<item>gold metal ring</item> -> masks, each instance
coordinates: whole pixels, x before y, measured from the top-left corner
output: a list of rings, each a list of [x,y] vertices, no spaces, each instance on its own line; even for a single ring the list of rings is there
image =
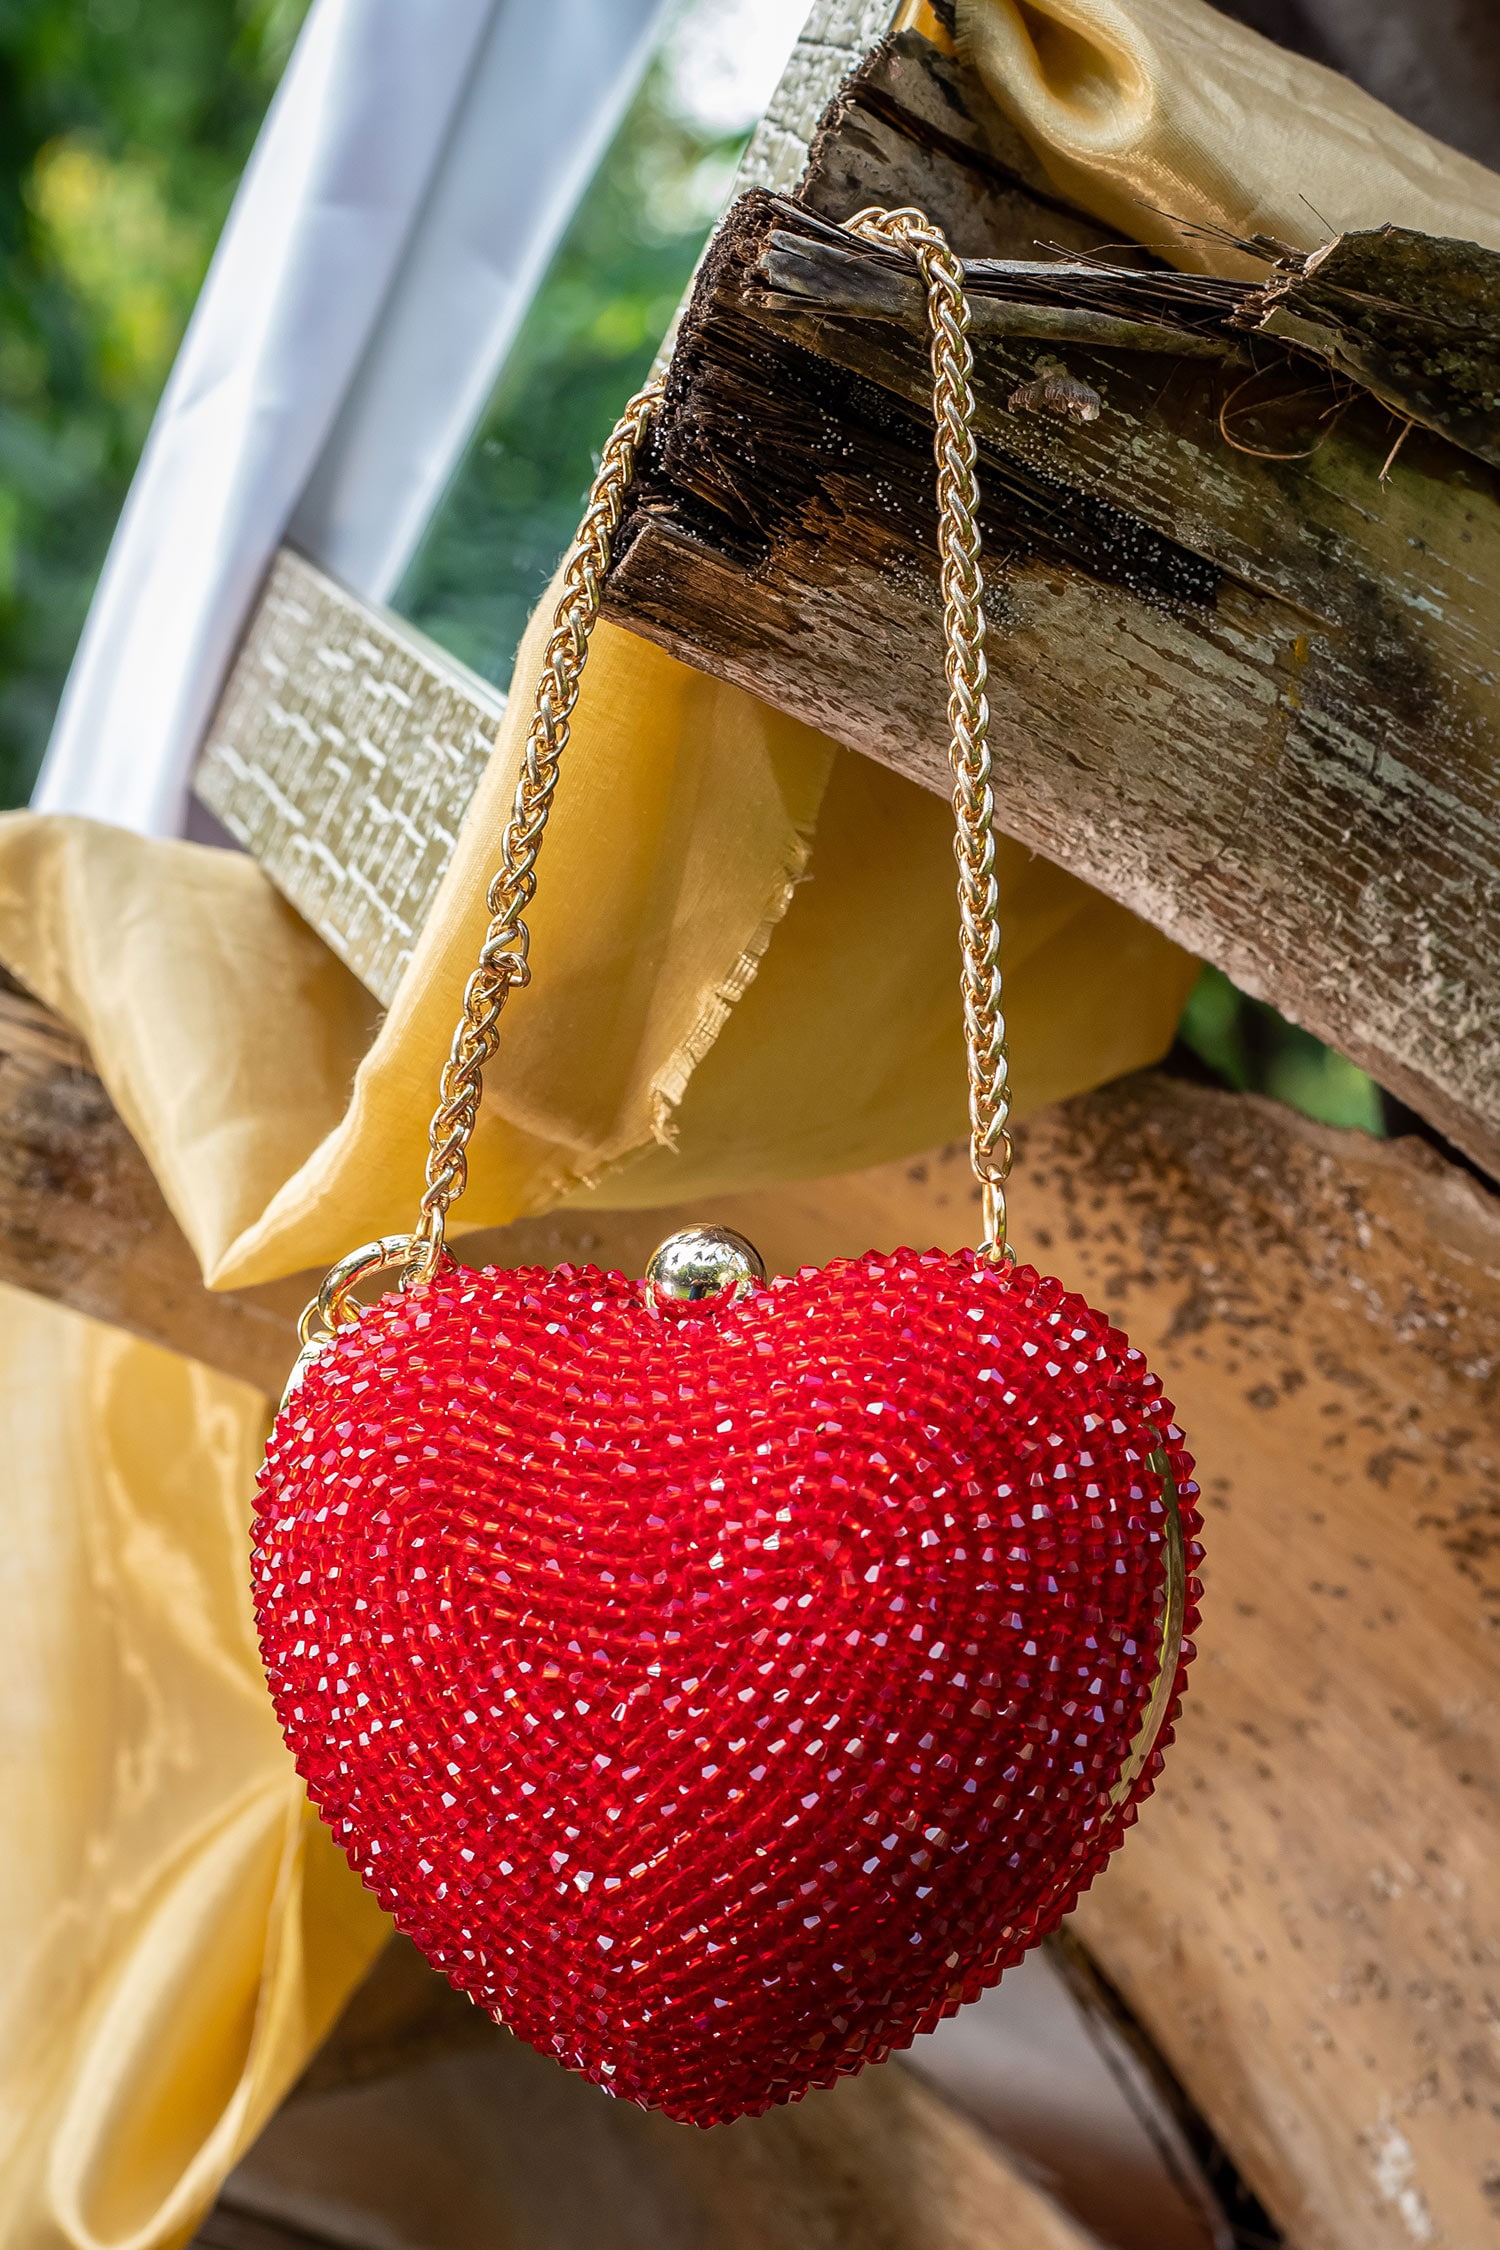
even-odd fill
[[[329,1334],[358,1320],[359,1308],[351,1293],[359,1282],[382,1270],[404,1265],[412,1256],[413,1240],[409,1235],[383,1237],[350,1252],[330,1269],[302,1316],[298,1329],[304,1344],[312,1341],[318,1323]]]
[[[992,1263],[1015,1264],[1015,1257],[1007,1242],[1007,1202],[1004,1182],[981,1177],[982,1234],[981,1253]]]
[[[444,1212],[440,1207],[424,1214],[422,1221],[410,1237],[406,1238],[407,1246],[401,1277],[402,1289],[426,1283],[434,1278],[446,1258]]]
[[[1149,1464],[1158,1474],[1167,1515],[1156,1672],[1132,1745],[1107,1801],[1112,1809],[1123,1805],[1132,1794],[1161,1734],[1176,1684],[1185,1627],[1187,1564],[1178,1490],[1166,1450],[1156,1448],[1149,1457]]]

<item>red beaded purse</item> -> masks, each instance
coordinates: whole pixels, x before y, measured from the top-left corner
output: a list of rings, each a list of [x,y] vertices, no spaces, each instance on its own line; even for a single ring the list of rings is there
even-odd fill
[[[659,389],[634,399],[610,441],[564,582],[484,945],[443,1081],[419,1226],[343,1259],[319,1291],[261,1475],[253,1555],[256,1607],[270,1692],[301,1774],[356,1870],[428,1958],[498,2021],[612,2092],[703,2126],[761,2110],[886,2055],[981,1991],[1058,1922],[1120,1841],[1152,1783],[1178,1707],[1196,1614],[1197,1490],[1168,1401],[1127,1338],[1064,1286],[1014,1262],[1005,1242],[1008,1090],[1000,975],[969,350],[962,267],[918,212],[865,212],[850,225],[919,261],[929,303],[974,1164],[986,1222],[979,1251],[872,1254],[768,1282],[752,1247],[724,1229],[693,1229],[661,1246],[643,1282],[587,1268],[470,1271],[443,1241],[507,995],[529,979],[525,914],[615,528]],[[362,1308],[354,1284],[399,1265],[402,1285]]]

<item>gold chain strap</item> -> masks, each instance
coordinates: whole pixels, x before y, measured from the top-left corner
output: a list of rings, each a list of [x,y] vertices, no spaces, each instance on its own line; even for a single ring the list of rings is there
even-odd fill
[[[962,948],[962,993],[970,1095],[971,1156],[983,1203],[983,1253],[995,1262],[1007,1258],[1005,1186],[1011,1163],[1009,1069],[1003,1012],[986,669],[969,318],[962,264],[919,210],[871,208],[847,222],[850,232],[914,256],[926,285],[931,335],[939,528]],[[406,1283],[431,1278],[443,1258],[446,1216],[467,1183],[467,1150],[480,1106],[484,1068],[498,1047],[500,1018],[512,990],[529,983],[529,935],[524,917],[535,893],[537,863],[624,500],[663,384],[656,379],[631,400],[608,442],[563,579],[500,866],[488,890],[490,925],[465,994],[430,1129],[425,1189],[414,1235],[367,1246],[334,1268],[304,1319],[332,1326],[351,1315],[349,1292],[358,1277],[399,1260]]]
[[[537,860],[550,813],[616,532],[641,446],[663,384],[658,377],[635,395],[618,421],[604,452],[568,564],[545,655],[512,814],[502,839],[501,865],[486,896],[491,919],[442,1074],[439,1103],[430,1124],[426,1183],[404,1279],[429,1279],[443,1257],[446,1214],[467,1185],[467,1149],[482,1098],[483,1070],[498,1046],[500,1018],[512,990],[530,983],[529,934],[524,915],[535,893]]]
[[[1007,1256],[1006,1184],[1011,1167],[1009,1060],[1003,998],[987,697],[986,624],[979,527],[969,307],[961,262],[920,210],[871,207],[845,222],[851,233],[913,254],[926,284],[931,341],[942,593],[962,955],[961,983],[969,1086],[972,1167],[982,1192],[983,1254],[998,1262]]]

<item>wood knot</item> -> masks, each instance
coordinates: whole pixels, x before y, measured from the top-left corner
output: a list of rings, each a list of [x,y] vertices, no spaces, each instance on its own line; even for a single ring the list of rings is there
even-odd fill
[[[1026,412],[1046,414],[1081,426],[1098,420],[1102,409],[1102,398],[1090,385],[1073,376],[1057,361],[1038,362],[1038,375],[1031,381],[1019,386],[1010,393],[1007,403],[1011,413]]]

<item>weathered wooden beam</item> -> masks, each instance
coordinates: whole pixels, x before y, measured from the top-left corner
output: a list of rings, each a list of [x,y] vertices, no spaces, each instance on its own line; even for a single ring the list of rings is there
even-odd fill
[[[871,200],[890,206],[914,204],[943,228],[952,246],[964,257],[1036,257],[1041,246],[1054,253],[1099,251],[1118,237],[1057,194],[1031,147],[990,100],[974,74],[953,53],[945,53],[915,31],[902,31],[869,47],[829,96],[795,183],[743,178],[739,185],[795,194],[810,210],[837,223]]]
[[[1293,259],[1268,283],[1252,313],[1258,331],[1311,354],[1371,391],[1397,413],[1441,433],[1495,466],[1500,466],[1500,256],[1462,240],[1437,240],[1408,230],[1391,227],[1337,238],[1308,259]]]
[[[1082,348],[1081,334],[1121,315],[1106,273],[1089,305],[1061,301],[1069,264],[1059,259],[1045,304],[980,291],[986,430],[1003,821],[1158,921],[1350,1054],[1493,1172],[1497,1167],[1495,692],[1486,682],[1498,522],[1492,479],[1422,437],[1403,444],[1386,482],[1378,472],[1398,427],[1361,408],[1309,464],[1251,462],[1218,433],[1221,370]],[[910,289],[893,266],[847,251],[835,286],[828,231],[774,225],[759,269],[740,276],[754,333],[719,332],[725,365],[705,363],[690,323],[668,436],[610,595],[616,615],[940,786],[940,707],[920,338],[882,316]],[[353,970],[389,999],[441,874],[502,702],[488,685],[291,554],[281,555],[210,733],[198,791]],[[963,251],[1035,263],[1038,243],[1088,252],[1103,231],[1052,195],[1031,156],[959,64],[909,35],[890,42],[849,77],[813,142],[802,196],[826,220],[865,200],[922,201]],[[1086,432],[1007,411],[1013,390],[1036,373],[1037,345],[1066,350],[1105,404]],[[1322,350],[1345,350],[1338,261],[1261,292],[1261,321],[1322,322]],[[796,63],[798,132],[858,28],[834,4]],[[1161,293],[1152,323],[1129,321],[1133,346],[1202,278],[1142,271],[1141,294]],[[840,362],[875,350],[873,387]],[[777,181],[799,145],[775,127]],[[878,300],[858,314],[833,310],[854,287]],[[1039,331],[1029,342],[999,332],[1019,321]]]
[[[277,1393],[296,1354],[296,1316],[309,1291],[295,1280],[234,1293],[205,1290],[195,1258],[78,1039],[51,1013],[0,974],[0,1282],[31,1291]]]
[[[1228,362],[1261,376],[1302,365],[1336,373],[1410,423],[1421,425],[1495,466],[1500,461],[1500,252],[1387,227],[1338,237],[1311,255],[1258,244],[1269,271],[1255,282],[1089,260],[970,258],[964,264],[972,336],[1072,343],[1088,349],[1145,351]],[[893,248],[821,220],[803,204],[785,202],[786,226],[773,228],[760,262],[761,304],[767,312],[896,321],[927,338],[926,289],[910,259]]]
[[[957,2024],[924,2036],[903,2059],[952,2106],[984,2126],[1025,2175],[1043,2183],[1083,2231],[1121,2250],[1232,2250],[1229,2223],[1195,2154],[1205,2130],[1176,2087],[1159,2088],[1160,2059],[1138,2051],[1139,2028],[1126,2022],[1077,1942],[1058,1941]],[[507,2072],[553,2088],[587,2130],[600,2098],[577,2084],[565,2096],[551,2064],[515,2058],[507,2037],[431,1969],[406,1939],[393,1937],[288,2100],[319,2100],[397,2077],[414,2087],[433,2062],[452,2056],[498,2057]],[[305,2122],[259,2151],[226,2191],[227,2207],[285,2211],[301,2165],[315,2161],[320,2137]],[[347,2171],[334,2152],[321,2188],[330,2196],[349,2193]],[[391,2117],[406,2110],[400,2088],[373,2098],[367,2112]],[[415,2145],[398,2160],[402,2171],[447,2164]],[[618,2217],[627,2242],[637,2242],[641,2212],[627,2207]],[[503,2158],[507,2173],[535,2163],[511,2150]],[[645,2127],[619,2127],[628,2145]],[[509,2193],[539,2194],[541,2180]],[[467,2166],[458,2166],[468,2193],[473,2187]]]
[[[740,187],[793,188],[805,169],[809,146],[829,103],[872,46],[900,19],[916,19],[924,12],[908,0],[813,0],[799,37],[768,107],[755,129],[737,175]]]
[[[1204,361],[1067,344],[1067,369],[1099,393],[1101,417],[1081,428],[1008,410],[1013,392],[1036,377],[1039,348],[996,333],[979,343],[979,429],[992,593],[991,659],[1001,825],[1147,917],[1353,1058],[1491,1172],[1500,1172],[1500,746],[1491,621],[1500,597],[1500,502],[1488,467],[1428,432],[1414,429],[1387,466],[1398,424],[1375,401],[1326,386],[1313,410],[1314,457],[1269,461],[1242,449],[1294,450],[1307,439],[1246,421],[1260,379]],[[742,202],[720,233],[681,331],[658,438],[630,501],[606,613],[935,788],[947,786],[924,344],[898,322],[789,304],[769,276],[796,224],[769,197]],[[824,128],[805,193],[821,219],[870,201],[925,200],[969,254],[1025,255],[1039,238],[1076,245],[1049,204],[952,129],[969,93],[960,65],[896,47],[870,63]],[[935,152],[916,114],[940,76],[948,125]]]
[[[402,621],[367,604],[286,548],[277,555],[210,727],[194,778],[194,793],[256,858],[282,894],[378,998],[390,1001],[453,852],[459,827],[491,751],[505,697]]]
[[[1500,1782],[1495,1634],[1500,1624],[1500,1202],[1416,1142],[1376,1143],[1312,1126],[1251,1099],[1236,1103],[1147,1080],[1050,1114],[1024,1137],[1016,1197],[1021,1244],[1108,1307],[1163,1370],[1201,1461],[1210,1557],[1201,1660],[1163,1789],[1110,1874],[1082,1904],[1075,1924],[1298,2250],[1410,2250],[1411,2243],[1481,2245],[1494,2229],[1493,1968],[1500,1955]]]

